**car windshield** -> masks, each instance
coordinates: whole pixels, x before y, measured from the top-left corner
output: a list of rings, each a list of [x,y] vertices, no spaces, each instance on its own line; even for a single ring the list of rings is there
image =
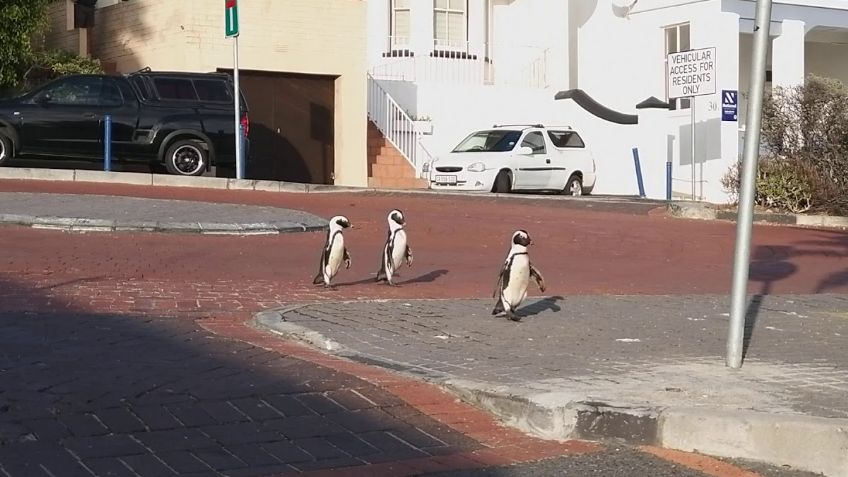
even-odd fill
[[[521,131],[513,130],[487,130],[475,132],[462,141],[452,152],[502,152],[511,151],[518,141],[521,135]]]

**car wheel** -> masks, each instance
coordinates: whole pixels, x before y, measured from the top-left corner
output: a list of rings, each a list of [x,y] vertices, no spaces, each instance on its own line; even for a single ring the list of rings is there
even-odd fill
[[[201,146],[201,142],[194,140],[179,140],[170,146],[167,151],[164,158],[165,165],[169,173],[176,175],[191,176],[199,176],[203,174],[207,168],[208,158],[208,152]]]
[[[7,137],[0,133],[0,166],[7,164],[12,157],[12,148],[11,141]]]
[[[577,174],[570,176],[563,191],[564,194],[568,195],[577,196],[581,196],[583,192],[582,180]]]
[[[511,177],[509,172],[504,170],[505,171],[500,171],[495,180],[493,185],[492,192],[497,193],[507,193],[511,191]]]

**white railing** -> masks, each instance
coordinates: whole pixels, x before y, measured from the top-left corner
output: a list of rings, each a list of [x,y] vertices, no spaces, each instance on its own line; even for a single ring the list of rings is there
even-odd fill
[[[419,160],[419,146],[421,134],[416,130],[414,121],[380,85],[369,73],[368,78],[368,117],[377,127],[386,138],[416,170],[416,176],[420,176],[424,162]]]
[[[370,67],[370,74],[376,79],[447,83],[471,85],[506,85],[533,88],[544,88],[548,86],[548,72],[549,50],[543,47],[506,45],[497,43],[449,42],[435,41],[423,49],[417,49],[405,39],[389,37],[385,43],[386,47],[380,58]]]

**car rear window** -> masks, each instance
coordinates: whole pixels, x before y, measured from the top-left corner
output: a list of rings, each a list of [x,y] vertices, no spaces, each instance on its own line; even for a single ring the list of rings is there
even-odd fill
[[[165,78],[161,77],[154,79],[154,85],[161,99],[197,101],[198,98],[191,81],[187,79],[171,78]]]
[[[153,96],[144,78],[140,76],[132,77],[132,82],[138,91],[142,100],[150,100]]]
[[[232,96],[227,87],[227,83],[221,80],[207,80],[195,79],[193,82],[198,96],[201,101],[224,102],[230,102],[232,97]]]
[[[548,133],[549,137],[554,145],[559,148],[584,148],[585,145],[581,137],[574,131],[561,131],[549,130]]]

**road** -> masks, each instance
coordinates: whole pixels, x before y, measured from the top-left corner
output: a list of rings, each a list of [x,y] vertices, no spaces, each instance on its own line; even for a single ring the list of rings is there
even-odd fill
[[[437,197],[394,194],[280,194],[79,184],[0,181],[0,191],[93,193],[277,206],[304,210],[322,216],[346,214],[356,227],[346,233],[354,265],[341,273],[336,291],[311,285],[324,234],[233,237],[141,233],[77,234],[18,227],[0,227],[0,325],[4,342],[0,356],[0,434],[7,443],[0,452],[1,475],[192,475],[176,466],[200,466],[197,475],[269,475],[264,466],[279,466],[283,475],[348,464],[355,469],[328,475],[412,475],[454,470],[463,475],[545,475],[565,469],[573,475],[626,475],[635,468],[651,468],[650,475],[747,475],[736,465],[708,472],[690,461],[683,465],[668,456],[648,457],[641,451],[577,442],[548,444],[503,428],[485,415],[428,386],[374,368],[337,359],[263,333],[244,324],[251,314],[267,307],[326,299],[389,298],[487,298],[514,229],[527,229],[537,244],[530,249],[553,294],[688,294],[728,292],[734,225],[671,219],[654,210],[653,204],[552,200]],[[848,288],[847,238],[842,232],[757,226],[751,290],[778,293],[845,292]],[[389,210],[396,207],[405,211],[416,260],[413,268],[404,270],[397,289],[373,283]],[[19,456],[47,456],[43,467],[21,467]],[[801,475],[760,468],[757,475]],[[494,468],[486,474],[466,474],[479,467]],[[526,464],[558,455],[563,460]],[[256,454],[255,438],[264,443]],[[85,463],[97,459],[98,470]]]

